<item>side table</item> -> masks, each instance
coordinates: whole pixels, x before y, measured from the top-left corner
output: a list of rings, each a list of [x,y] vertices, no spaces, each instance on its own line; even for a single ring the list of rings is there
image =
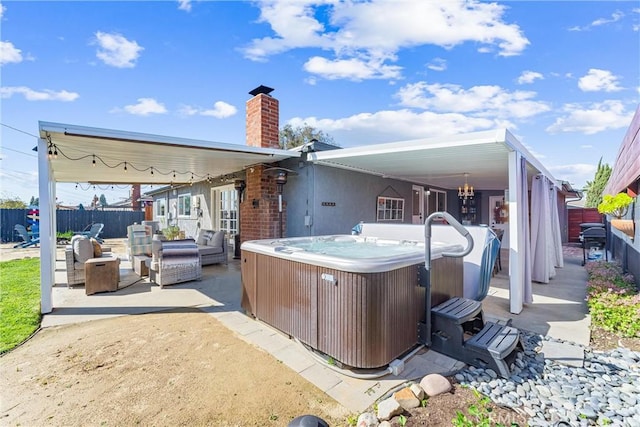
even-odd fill
[[[85,287],[86,295],[91,295],[98,292],[113,291],[118,291],[119,269],[120,259],[115,257],[107,256],[105,257],[93,258],[88,260],[84,263],[85,269]]]
[[[133,269],[137,275],[141,277],[149,275],[149,268],[151,257],[144,255],[134,255],[133,258]]]

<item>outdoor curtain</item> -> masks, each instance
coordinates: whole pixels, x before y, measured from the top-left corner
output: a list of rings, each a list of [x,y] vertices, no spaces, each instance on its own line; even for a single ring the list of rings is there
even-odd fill
[[[531,201],[531,246],[532,280],[541,283],[548,283],[556,274],[555,267],[563,267],[562,250],[557,202],[557,193],[550,179],[539,173],[532,182]]]
[[[523,302],[529,304],[533,302],[532,283],[531,262],[530,228],[528,219],[530,214],[528,199],[527,162],[525,158],[521,156],[520,160],[519,183],[520,188],[517,192],[517,203],[522,207],[521,220],[518,221],[518,232],[524,241],[522,247],[524,251],[524,262],[521,273],[524,285]]]

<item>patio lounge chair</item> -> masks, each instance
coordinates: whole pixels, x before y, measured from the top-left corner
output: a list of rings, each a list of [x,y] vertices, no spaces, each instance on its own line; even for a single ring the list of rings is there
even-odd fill
[[[200,280],[202,276],[202,268],[201,257],[196,243],[194,239],[171,240],[164,240],[154,239],[152,242],[152,259],[149,271],[151,282],[155,283],[161,287],[168,285],[180,283],[195,280]]]
[[[78,235],[82,235],[87,237],[96,239],[99,243],[103,243],[103,239],[100,238],[99,235],[102,231],[104,227],[104,223],[93,223],[88,231],[76,232],[73,234]]]
[[[24,241],[13,246],[13,248],[25,248],[34,245],[39,244],[40,240],[38,233],[29,233],[26,229],[26,227],[20,224],[15,224],[14,229],[23,240]]]

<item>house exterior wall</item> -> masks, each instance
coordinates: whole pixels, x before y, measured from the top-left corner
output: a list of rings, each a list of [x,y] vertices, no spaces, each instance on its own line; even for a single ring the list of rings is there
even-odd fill
[[[296,170],[297,175],[290,175],[288,183],[284,187],[284,197],[287,202],[287,237],[294,237],[316,235],[350,234],[352,227],[361,221],[368,222],[376,222],[376,202],[378,196],[398,197],[404,199],[404,217],[402,221],[388,221],[392,223],[411,223],[412,184],[407,182],[387,179],[372,175],[307,163],[301,169],[298,163],[283,162],[283,166]],[[310,225],[305,225],[305,216],[310,218]]]
[[[615,228],[611,227],[610,249],[614,260],[620,261],[624,270],[634,275],[636,286],[640,289],[640,202],[637,197],[640,192],[640,108],[639,105],[621,144],[616,161],[613,168],[611,176],[604,190],[604,194],[614,194],[625,191],[635,199],[625,218],[633,220],[635,227],[635,235],[633,239]],[[608,221],[612,218],[608,217]]]

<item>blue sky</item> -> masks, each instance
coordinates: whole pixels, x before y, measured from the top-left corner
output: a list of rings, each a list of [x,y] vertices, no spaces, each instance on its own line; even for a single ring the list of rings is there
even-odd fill
[[[272,95],[280,100],[280,125],[308,123],[332,136],[337,144],[346,147],[507,127],[555,176],[580,188],[593,177],[599,158],[613,166],[620,144],[637,106],[640,93],[640,5],[637,1],[595,1],[467,2],[455,0],[286,1],[186,1],[106,2],[2,1],[0,21],[1,177],[0,197],[18,197],[27,202],[37,194],[37,158],[31,148],[35,146],[39,120],[240,144],[245,144],[245,104],[250,90],[261,84],[276,88]],[[94,194],[105,194],[110,203],[127,196],[127,189],[92,188],[58,185],[58,200],[65,204],[89,203]]]

